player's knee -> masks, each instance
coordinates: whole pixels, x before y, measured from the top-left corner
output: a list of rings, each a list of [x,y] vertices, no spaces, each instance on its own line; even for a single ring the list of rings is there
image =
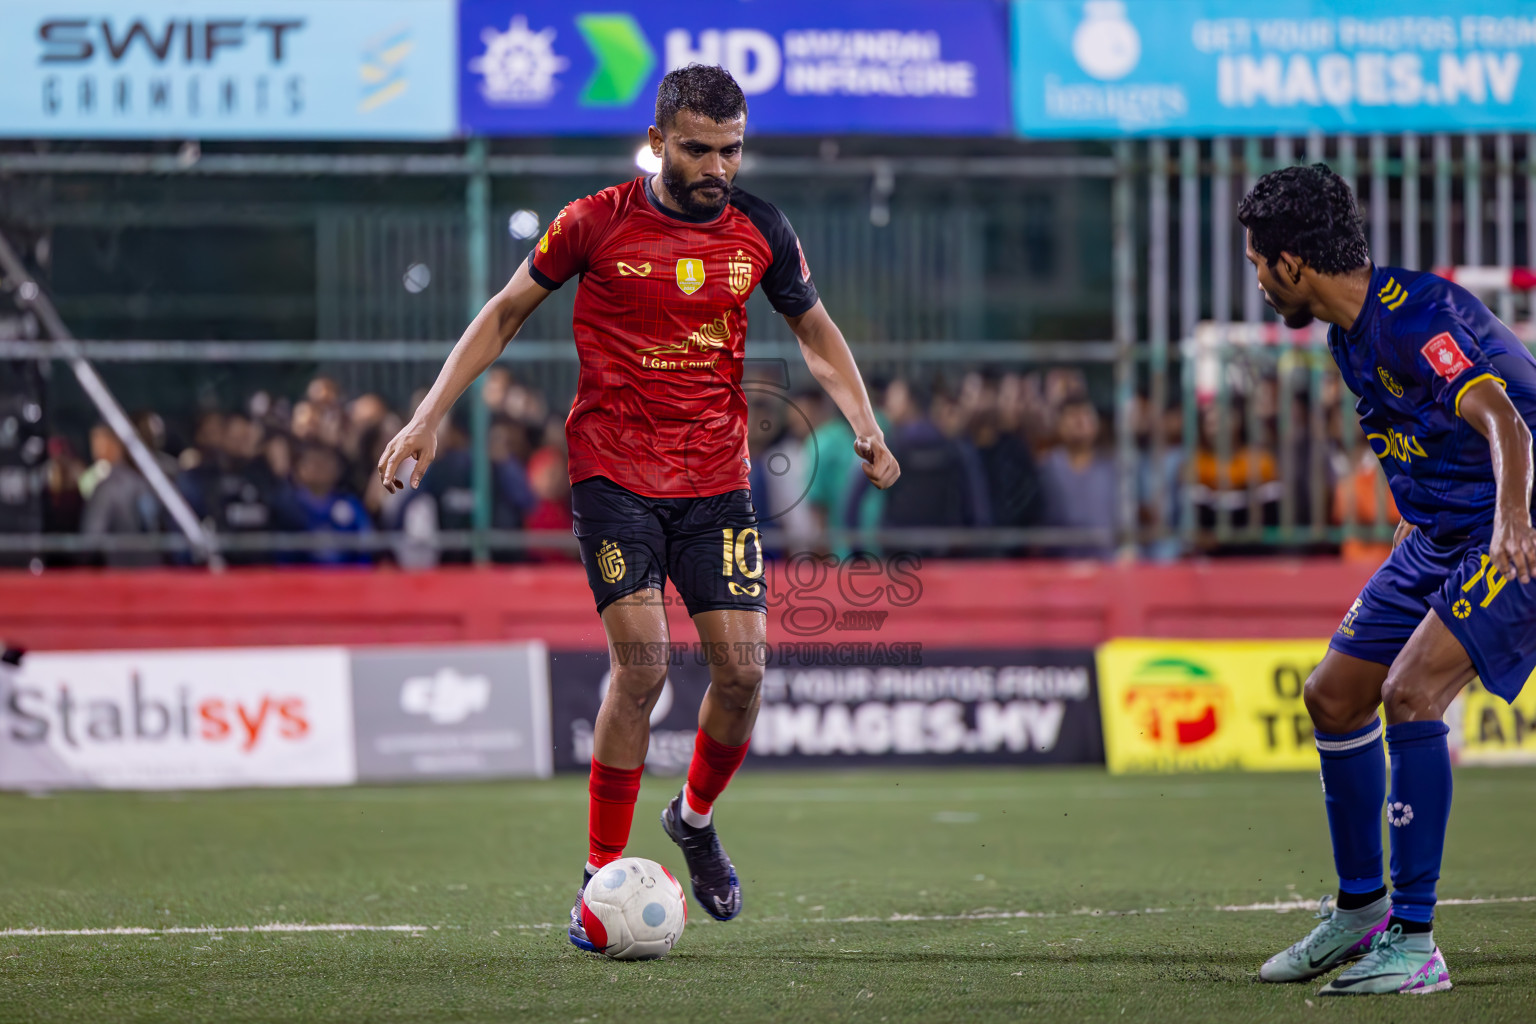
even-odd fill
[[[639,706],[648,706],[654,701],[665,683],[666,665],[623,665],[613,667],[610,676],[609,698],[619,700]]]
[[[740,664],[733,663],[715,668],[711,675],[711,686],[733,706],[747,707],[757,695],[763,679],[764,673],[763,667],[754,663],[749,659]]]
[[[1413,721],[1439,716],[1439,709],[1435,707],[1435,692],[1420,680],[1411,675],[1393,672],[1389,675],[1382,688],[1383,710],[1389,722]]]
[[[1303,686],[1303,700],[1315,729],[1323,732],[1336,733],[1348,732],[1358,726],[1355,721],[1363,711],[1354,706],[1343,687],[1335,686],[1325,672],[1314,671]]]

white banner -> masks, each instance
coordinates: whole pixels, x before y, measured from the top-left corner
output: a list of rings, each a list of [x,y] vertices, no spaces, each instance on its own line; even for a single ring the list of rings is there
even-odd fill
[[[346,649],[326,647],[27,654],[19,671],[0,681],[0,788],[43,788],[174,789],[351,784],[356,779],[349,660]]]

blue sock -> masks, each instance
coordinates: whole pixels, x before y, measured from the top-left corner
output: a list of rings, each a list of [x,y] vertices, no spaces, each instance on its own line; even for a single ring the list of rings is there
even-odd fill
[[[1388,819],[1391,829],[1391,865],[1393,915],[1407,921],[1426,923],[1432,921],[1452,794],[1452,779],[1447,737],[1449,729],[1443,721],[1417,721],[1388,725],[1386,733],[1391,762],[1392,792],[1388,806]]]
[[[1382,724],[1378,717],[1362,728],[1343,734],[1314,733],[1320,756],[1326,808],[1341,893],[1369,893],[1382,888],[1381,810],[1386,796],[1386,766],[1381,747]]]

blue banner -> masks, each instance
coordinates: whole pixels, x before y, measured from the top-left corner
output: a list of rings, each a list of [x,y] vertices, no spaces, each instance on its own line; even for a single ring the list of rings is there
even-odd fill
[[[1081,137],[1126,135],[1499,129],[1536,128],[1536,67],[1524,67],[1536,54],[1536,8],[1527,0],[1462,0],[1453,6],[1433,0],[1296,0],[1281,6],[1259,6],[1245,0],[1163,0],[1127,3],[1120,0],[1013,0],[1014,112],[1019,133],[1030,136]]]
[[[0,136],[22,137],[311,139],[315,138],[420,139],[451,137],[457,128],[453,0],[122,0],[67,3],[61,0],[0,3]]]
[[[462,0],[460,16],[461,123],[468,133],[501,135],[638,134],[652,122],[656,85],[666,70],[692,62],[722,65],[732,72],[748,97],[750,131],[777,134],[838,132],[962,135],[1009,134],[1006,6],[995,0],[775,0],[725,0],[704,6],[616,0]]]

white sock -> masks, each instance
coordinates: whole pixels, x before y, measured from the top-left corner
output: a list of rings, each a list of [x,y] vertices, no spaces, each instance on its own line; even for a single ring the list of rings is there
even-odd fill
[[[587,876],[595,876],[600,869],[594,866],[589,862],[587,862],[584,867],[584,871]]]
[[[693,828],[701,828],[708,827],[712,820],[712,806],[710,811],[703,814],[699,814],[693,810],[687,796],[687,789],[685,784],[681,805],[681,815],[684,823]]]

